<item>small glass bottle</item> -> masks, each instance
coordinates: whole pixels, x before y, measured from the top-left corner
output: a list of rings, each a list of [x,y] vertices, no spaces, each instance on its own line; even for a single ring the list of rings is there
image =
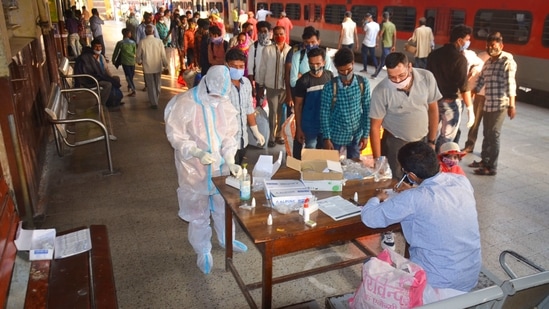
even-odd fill
[[[309,200],[310,199],[306,198],[304,203],[303,206],[303,218],[305,222],[309,221],[310,219],[310,213],[309,204]]]
[[[240,199],[244,201],[247,201],[251,199],[251,178],[246,168],[244,168],[242,172],[242,174],[240,182]]]

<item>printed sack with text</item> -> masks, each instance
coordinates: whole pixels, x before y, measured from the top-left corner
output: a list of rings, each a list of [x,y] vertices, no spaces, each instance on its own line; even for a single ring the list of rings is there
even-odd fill
[[[398,309],[411,308],[423,305],[423,294],[426,284],[426,275],[424,270],[418,265],[399,255],[392,250],[385,249],[376,257],[370,258],[363,266],[363,280],[354,295],[349,300],[350,307],[354,309]]]

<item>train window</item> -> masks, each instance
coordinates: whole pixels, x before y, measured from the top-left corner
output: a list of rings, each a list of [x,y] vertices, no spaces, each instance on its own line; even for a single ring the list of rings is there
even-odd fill
[[[391,17],[390,20],[395,24],[397,31],[407,31],[412,32],[414,31],[417,18],[416,17],[416,9],[413,7],[403,7],[389,6],[384,8],[384,13],[385,11],[389,12]]]
[[[545,20],[542,35],[542,45],[546,47],[549,47],[549,15],[547,15]]]
[[[223,3],[221,2],[215,2],[215,6],[218,10],[220,14],[223,13]]]
[[[304,19],[305,21],[309,21],[310,16],[309,15],[309,6],[310,5],[306,4],[304,6]]]
[[[345,11],[346,11],[346,7],[343,5],[326,5],[325,12],[325,22],[329,24],[341,24],[343,20]]]
[[[366,13],[368,13],[372,14],[373,18],[376,19],[377,15],[377,7],[375,6],[370,6],[356,5],[351,8],[352,17],[353,21],[357,23],[358,27],[362,27]]]
[[[493,10],[479,10],[475,16],[473,32],[476,39],[484,39],[492,32],[500,32],[504,39],[504,42],[518,44],[527,44],[530,35],[532,20],[532,14],[527,11],[494,10]]]
[[[461,24],[465,24],[465,11],[463,10],[451,10],[450,28],[448,33],[450,33],[451,29],[452,29],[457,25]]]
[[[322,10],[320,5],[314,5],[314,22],[321,22]]]
[[[281,17],[280,16],[280,14],[283,10],[283,4],[281,3],[271,3],[270,10],[272,13],[272,17],[277,18]]]
[[[301,5],[298,3],[287,3],[286,6],[285,13],[286,11],[287,17],[291,20],[300,20],[301,18]]]

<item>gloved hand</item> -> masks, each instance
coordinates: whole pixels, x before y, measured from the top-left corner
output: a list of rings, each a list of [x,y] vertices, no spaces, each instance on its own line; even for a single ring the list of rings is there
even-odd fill
[[[475,121],[475,119],[474,108],[472,104],[467,107],[468,117],[467,128],[471,128],[473,125]]]
[[[258,142],[259,147],[260,146],[263,146],[265,143],[265,139],[263,135],[259,132],[258,127],[257,125],[253,125],[255,126],[250,126],[250,128],[254,136]]]
[[[208,152],[202,150],[196,147],[194,147],[190,150],[190,154],[195,157],[198,158],[203,165],[208,165],[213,163],[216,161],[212,154]]]
[[[234,158],[225,158],[225,162],[226,162],[232,175],[237,178],[241,178],[240,177],[242,174],[242,170],[241,166],[235,164]]]

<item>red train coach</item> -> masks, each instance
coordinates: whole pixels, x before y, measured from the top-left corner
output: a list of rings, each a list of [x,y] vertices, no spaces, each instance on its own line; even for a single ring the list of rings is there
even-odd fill
[[[340,0],[327,0],[316,3],[302,0],[267,0],[247,1],[232,0],[228,4],[229,11],[236,5],[248,10],[256,11],[261,4],[274,14],[268,19],[274,26],[281,11],[285,11],[294,26],[291,35],[291,40],[300,41],[303,28],[311,25],[320,30],[320,39],[323,46],[336,48],[345,11],[352,11],[352,17],[359,28],[359,39],[361,44],[363,38],[362,23],[366,13],[371,13],[377,22],[381,22],[382,13],[386,11],[391,14],[391,19],[397,29],[397,49],[402,50],[405,41],[411,37],[420,17],[425,17],[435,36],[435,42],[438,47],[448,41],[450,29],[455,25],[463,23],[473,28],[471,49],[479,51],[485,49],[485,38],[490,31],[499,31],[504,37],[505,50],[513,54],[518,65],[517,79],[520,91],[518,99],[541,105],[549,106],[549,1],[539,0],[506,1],[494,0],[475,1],[471,0],[456,1],[442,0],[376,0],[362,1]]]

